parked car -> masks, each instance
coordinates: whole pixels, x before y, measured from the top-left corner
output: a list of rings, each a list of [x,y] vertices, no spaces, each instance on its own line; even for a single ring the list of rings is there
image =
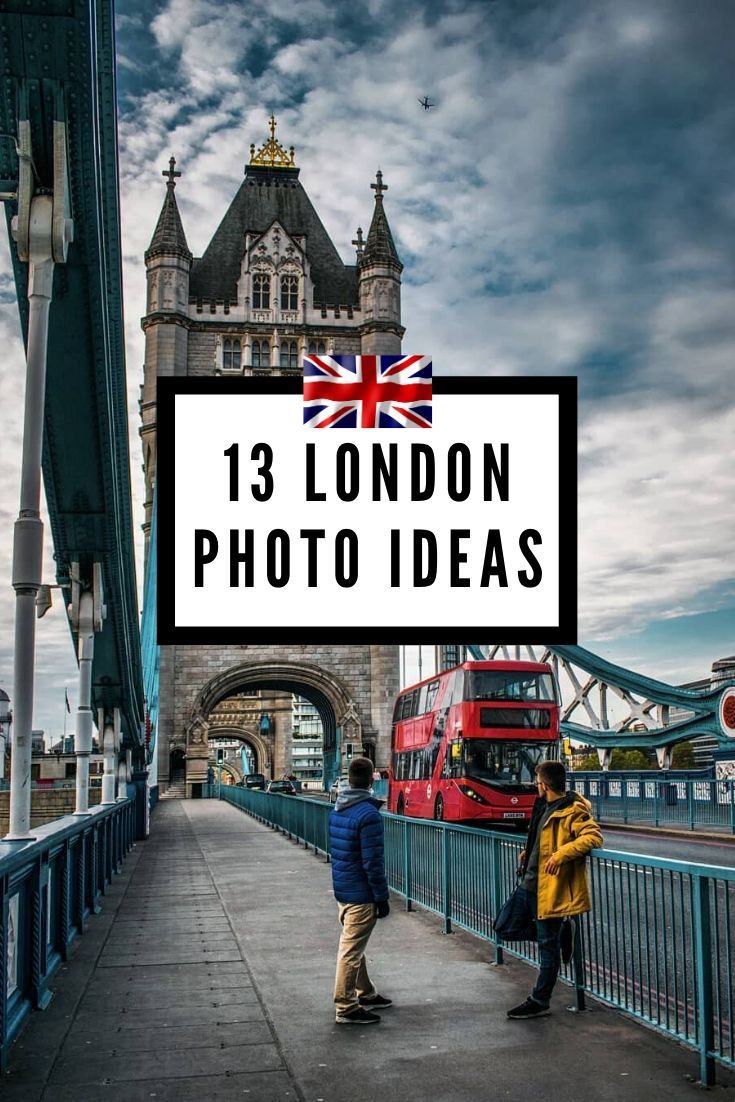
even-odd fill
[[[285,779],[280,780],[274,780],[270,781],[267,787],[267,792],[285,795],[292,795],[297,793],[292,781]]]
[[[334,781],[329,791],[329,798],[331,803],[335,803],[339,794],[340,794],[343,789],[349,787],[349,778],[347,774],[342,774]]]

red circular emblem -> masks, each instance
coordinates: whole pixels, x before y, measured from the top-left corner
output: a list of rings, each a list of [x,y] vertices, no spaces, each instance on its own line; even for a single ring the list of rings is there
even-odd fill
[[[727,729],[735,731],[735,693],[724,697],[722,708],[722,718],[723,726]]]

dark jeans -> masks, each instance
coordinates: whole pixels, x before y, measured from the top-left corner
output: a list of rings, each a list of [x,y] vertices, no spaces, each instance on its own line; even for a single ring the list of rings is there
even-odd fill
[[[538,943],[539,977],[532,992],[532,998],[544,1007],[548,1007],[560,968],[561,961],[560,948],[560,935],[563,921],[560,917],[542,920],[537,919],[537,893],[523,888],[531,912],[536,920]]]

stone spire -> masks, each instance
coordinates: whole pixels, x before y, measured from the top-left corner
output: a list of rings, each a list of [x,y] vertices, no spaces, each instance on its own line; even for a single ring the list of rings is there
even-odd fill
[[[358,262],[361,267],[378,264],[382,266],[395,267],[401,272],[403,267],[397,253],[383,205],[383,194],[388,188],[383,182],[382,173],[379,168],[376,174],[376,182],[370,185],[375,192],[375,207],[372,220],[364,248]]]
[[[388,188],[383,183],[382,172],[378,170],[375,183],[370,185],[375,193],[375,205],[371,224],[363,247],[361,232],[355,241],[358,251],[357,270],[359,295],[363,321],[360,329],[361,341],[361,353],[370,355],[399,354],[404,330],[401,325],[400,278],[403,267],[397,253],[383,205],[383,194]]]
[[[180,256],[192,263],[192,255],[187,243],[175,197],[176,178],[180,177],[181,173],[175,170],[176,159],[172,156],[169,162],[169,169],[161,174],[167,178],[166,194],[160,215],[149,247],[145,254],[145,260],[148,261],[157,256]]]

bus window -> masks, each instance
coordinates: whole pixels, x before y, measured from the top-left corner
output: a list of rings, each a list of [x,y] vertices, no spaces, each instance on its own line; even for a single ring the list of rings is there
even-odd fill
[[[413,692],[407,693],[403,699],[403,706],[401,719],[411,718],[415,713],[415,706],[417,694],[415,690]]]
[[[426,710],[427,712],[433,710],[433,708],[440,682],[438,679],[429,684],[427,691]]]
[[[456,704],[463,701],[464,671],[460,669],[455,671],[450,704]]]
[[[441,733],[435,729],[432,742],[429,751],[430,756],[429,771],[429,776],[433,776],[440,750],[441,746]]]
[[[462,740],[458,739],[453,741],[449,744],[448,751],[445,761],[445,775],[449,777],[459,777],[462,773]]]
[[[465,774],[468,778],[499,783],[526,784],[532,785],[535,780],[535,769],[539,762],[550,756],[554,750],[554,744],[545,742],[502,741],[483,739],[465,740],[464,749],[464,764]]]
[[[402,709],[404,700],[404,696],[398,696],[395,704],[393,716],[393,722],[394,724],[401,719]]]
[[[513,671],[471,670],[467,679],[466,700],[485,701],[541,702],[558,703],[554,677],[548,673],[532,671]]]
[[[426,684],[420,688],[416,715],[422,715],[428,711],[427,702],[427,696],[428,686]]]

